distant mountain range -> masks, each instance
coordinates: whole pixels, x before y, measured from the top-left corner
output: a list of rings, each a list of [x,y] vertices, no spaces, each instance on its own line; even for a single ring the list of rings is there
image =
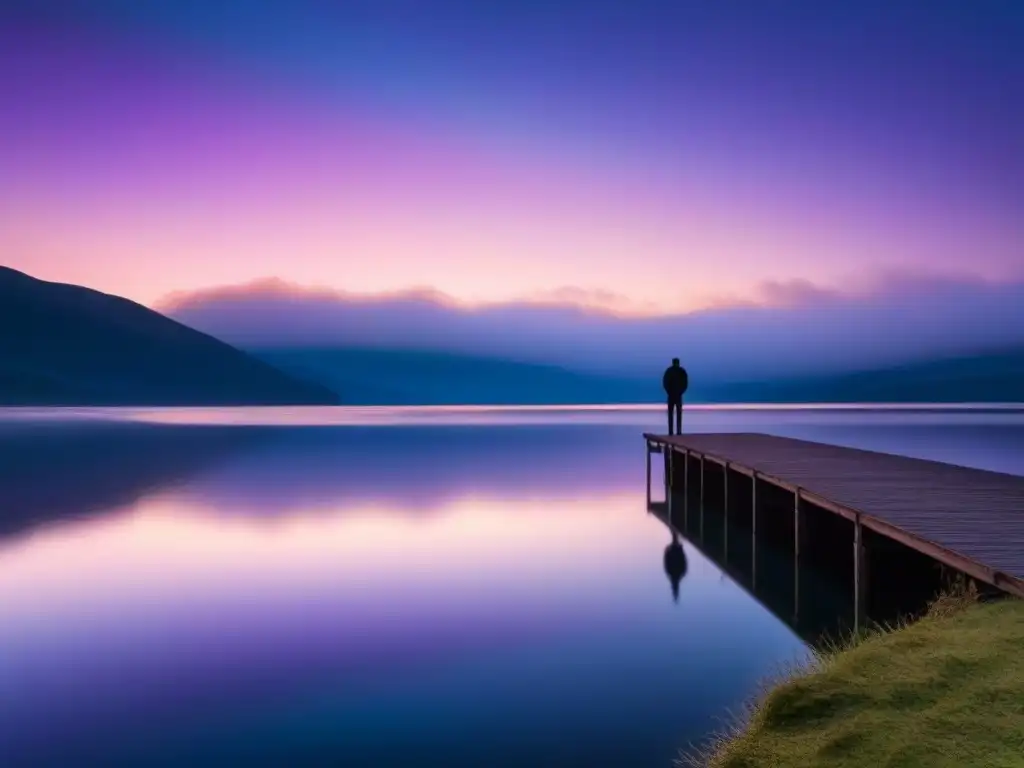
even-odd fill
[[[640,371],[634,376],[614,376],[583,372],[564,367],[444,351],[319,347],[294,347],[243,351],[128,300],[77,286],[42,281],[0,266],[0,405],[234,405],[335,404],[340,401],[354,405],[502,405],[662,403],[661,369]],[[731,382],[706,380],[699,369],[691,369],[688,402],[1024,402],[1024,346],[838,375]]]
[[[560,367],[449,353],[412,350],[328,349],[297,349],[253,350],[254,355],[294,376],[322,383],[341,393],[346,404],[361,405],[482,405],[595,404],[653,402],[659,398],[660,373],[645,379],[614,378],[575,372]]]
[[[346,403],[366,405],[552,404],[660,403],[665,398],[660,388],[661,369],[633,378],[618,378],[582,373],[556,367],[440,352],[350,349],[254,350],[255,355],[296,376],[320,382],[342,393]],[[840,375],[731,383],[702,381],[699,370],[690,370],[691,388],[686,399],[691,403],[748,402],[796,403],[801,402],[1024,402],[1024,348],[1014,348]]]
[[[237,349],[128,300],[77,286],[41,281],[14,270],[0,266],[0,405],[180,405],[335,404],[339,397],[323,385],[298,380]]]
[[[1013,403],[1024,403],[1024,347],[1014,347],[940,359],[915,362],[876,370],[853,372],[842,375],[785,379],[728,385],[718,388],[718,396],[727,401],[772,402],[779,403],[816,402],[870,402]]]

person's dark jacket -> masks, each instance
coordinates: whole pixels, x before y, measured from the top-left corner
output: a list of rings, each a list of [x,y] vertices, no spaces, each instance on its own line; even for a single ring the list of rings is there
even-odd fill
[[[688,375],[685,369],[681,366],[670,366],[665,372],[663,376],[663,387],[670,400],[680,400],[688,387]]]

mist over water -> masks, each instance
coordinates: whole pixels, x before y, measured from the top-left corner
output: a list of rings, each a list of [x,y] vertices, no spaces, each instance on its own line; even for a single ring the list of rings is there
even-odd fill
[[[436,765],[669,766],[679,747],[705,736],[773,670],[808,654],[801,637],[687,540],[682,540],[678,603],[666,572],[670,530],[646,509],[642,431],[662,431],[660,409],[261,409],[0,411],[0,751],[5,766],[118,765]],[[989,408],[924,410],[701,409],[687,413],[686,431],[764,431],[1024,474],[1024,412]]]

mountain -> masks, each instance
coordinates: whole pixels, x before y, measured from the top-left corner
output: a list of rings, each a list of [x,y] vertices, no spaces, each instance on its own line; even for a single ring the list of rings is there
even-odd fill
[[[295,379],[248,354],[131,301],[78,286],[41,281],[9,268],[0,267],[0,405],[246,405],[337,404],[338,396],[324,386]]]
[[[299,348],[252,351],[257,357],[296,376],[319,382],[345,393],[346,403],[362,405],[540,405],[657,402],[661,400],[660,371],[644,379],[615,378],[576,372],[553,366],[442,352],[348,348]]]
[[[662,370],[645,371],[634,377],[610,377],[551,366],[438,351],[347,348],[296,348],[252,351],[254,355],[283,370],[344,392],[348,403],[362,405],[453,405],[661,403],[664,398],[660,384]],[[734,383],[707,380],[698,369],[690,368],[691,387],[686,397],[689,403],[914,402],[1024,402],[1024,348],[1012,348],[837,375],[780,378]]]
[[[950,403],[983,402],[1024,402],[1024,347],[1011,347],[970,354],[909,363],[903,365],[830,376],[795,378],[727,385],[719,389],[720,396],[728,401],[766,402],[923,402]]]
[[[0,405],[230,405],[337,404],[339,390],[348,404],[451,405],[661,403],[661,368],[624,375],[599,374],[557,366],[456,352],[333,346],[254,349],[247,353],[128,300],[76,286],[41,281],[0,266]],[[1024,402],[1024,346],[1011,347],[841,374],[776,378],[730,384],[706,374],[691,362],[689,402]]]

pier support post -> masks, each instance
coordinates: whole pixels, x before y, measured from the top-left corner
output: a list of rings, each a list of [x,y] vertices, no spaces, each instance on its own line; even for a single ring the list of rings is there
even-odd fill
[[[794,555],[795,559],[799,559],[802,534],[801,497],[799,489],[797,489],[794,494]]]
[[[757,575],[756,545],[757,523],[757,471],[752,472],[751,507],[751,534],[752,556],[752,588],[756,589]]]
[[[646,501],[648,513],[650,511],[651,503],[651,444],[648,440],[646,444]]]
[[[800,558],[800,545],[802,534],[801,495],[800,490],[796,489],[794,493],[794,557],[793,561],[794,569],[794,612],[793,616],[795,624],[799,619],[799,602],[800,592],[799,588]]]
[[[684,449],[684,492],[683,496],[684,504],[684,531],[688,530],[688,503],[690,495],[689,486],[689,477],[690,454],[688,450]]]
[[[676,482],[674,469],[675,461],[674,457],[675,451],[673,448],[669,447],[667,451],[667,471],[665,479],[666,488],[674,489]]]
[[[704,501],[705,479],[705,459],[703,454],[700,455],[700,493],[699,500],[701,508],[703,508]]]
[[[858,634],[865,625],[867,594],[867,578],[865,552],[862,527],[859,514],[854,523],[854,632]]]
[[[674,458],[673,456],[674,452],[669,448],[666,457],[665,498],[667,521],[671,527],[673,522],[674,500],[675,493],[674,482]]]
[[[700,498],[698,514],[699,514],[699,537],[703,542],[703,524],[705,500],[705,457],[701,453],[700,462]]]
[[[729,516],[729,497],[730,463],[725,461],[723,472],[724,479],[723,483],[724,495],[723,505],[724,527],[724,549],[723,560],[727,565],[728,561],[728,538]]]

